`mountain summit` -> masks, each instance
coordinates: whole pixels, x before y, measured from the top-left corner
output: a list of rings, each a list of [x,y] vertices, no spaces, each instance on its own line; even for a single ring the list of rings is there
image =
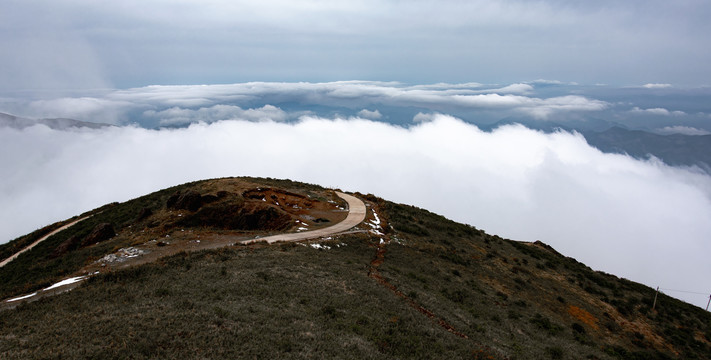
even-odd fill
[[[184,184],[122,203],[113,203],[59,223],[53,224],[0,246],[0,338],[2,359],[49,358],[456,358],[493,359],[686,359],[711,357],[711,314],[632,281],[595,271],[543,243],[510,241],[415,207],[390,202],[369,194],[344,194],[318,186],[285,180],[249,178],[225,178]]]

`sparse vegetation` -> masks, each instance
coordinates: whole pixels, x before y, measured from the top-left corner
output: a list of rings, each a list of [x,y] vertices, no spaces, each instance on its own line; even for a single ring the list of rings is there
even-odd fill
[[[152,263],[96,275],[73,291],[0,312],[0,358],[65,358],[394,358],[595,359],[702,359],[711,357],[711,316],[702,310],[660,293],[655,310],[651,310],[652,288],[592,270],[544,244],[509,241],[418,208],[391,203],[370,195],[364,197],[386,226],[386,244],[380,244],[380,237],[365,233],[342,235],[330,240],[331,250],[319,250],[293,243],[270,246],[258,245],[179,253]],[[86,236],[98,223],[111,223],[118,233],[129,228],[170,230],[170,226],[206,226],[206,221],[188,220],[168,222],[159,219],[169,197],[198,185],[210,189],[210,182],[199,182],[171,188],[105,209],[70,232],[58,234],[0,271],[0,293],[5,297],[24,293],[70,275],[89,261],[137,240],[123,234],[92,246],[77,248],[51,260],[48,255],[70,236]],[[326,199],[318,186],[271,179],[242,179],[267,186]],[[207,207],[221,208],[229,204],[213,198]],[[221,212],[217,209],[210,219],[219,219]],[[219,221],[208,226],[219,232]],[[141,216],[149,208],[154,215]]]

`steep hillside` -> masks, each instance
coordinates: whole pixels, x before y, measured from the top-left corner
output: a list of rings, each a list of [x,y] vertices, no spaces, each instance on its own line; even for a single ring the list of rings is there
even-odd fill
[[[125,203],[113,204],[84,215],[93,215],[43,242],[0,269],[0,299],[31,293],[67,277],[93,274],[68,293],[3,303],[0,313],[0,353],[3,358],[408,358],[577,359],[702,359],[711,357],[711,316],[701,309],[660,294],[653,309],[654,289],[595,271],[539,242],[529,243],[506,240],[414,207],[392,203],[371,195],[356,194],[368,207],[366,220],[348,233],[295,243],[239,245],[239,241],[277,233],[325,227],[344,219],[343,203],[331,191],[317,186],[269,179],[238,178],[203,181],[163,190]],[[0,259],[49,232],[62,224],[52,225],[0,247]]]

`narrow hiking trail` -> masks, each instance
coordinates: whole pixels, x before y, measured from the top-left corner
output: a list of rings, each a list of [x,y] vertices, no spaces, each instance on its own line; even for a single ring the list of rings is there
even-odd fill
[[[368,272],[368,276],[373,279],[381,285],[390,290],[396,296],[403,299],[408,305],[435,322],[441,327],[453,334],[461,338],[468,339],[469,337],[465,334],[456,330],[453,326],[445,321],[445,320],[415,301],[414,299],[408,296],[398,289],[395,285],[390,282],[380,273],[379,268],[385,261],[385,257],[387,250],[387,246],[391,241],[389,236],[377,230],[377,235],[381,236],[380,242],[375,245],[376,251],[375,255],[369,266]],[[373,209],[373,214],[377,221],[377,225],[380,225],[380,220]]]
[[[343,233],[364,222],[368,213],[366,205],[362,200],[354,196],[340,192],[335,192],[337,196],[346,201],[348,205],[346,219],[328,227],[307,231],[292,233],[285,233],[234,242],[222,243],[220,247],[234,245],[265,244],[269,245],[280,242],[293,242],[326,237]],[[390,243],[390,236],[383,233],[381,221],[373,207],[371,211],[374,219],[365,224],[372,228],[368,232],[380,237],[379,243],[373,245],[376,249],[375,255],[369,266],[367,276],[371,278],[407,303],[411,307],[431,320],[439,326],[451,333],[461,338],[468,339],[467,335],[456,330],[452,325],[405,294],[380,274],[379,267],[384,263],[387,247]],[[54,295],[71,290],[78,286],[85,280],[94,275],[100,271],[92,271],[85,275],[71,277],[34,293],[16,297],[0,302],[0,310],[14,307],[22,303],[36,300],[42,297]],[[46,235],[7,259],[0,263],[0,267],[4,265],[48,238],[88,218],[88,216],[72,222]],[[204,249],[200,247],[188,251],[195,251]],[[137,265],[143,262],[138,262],[127,266]],[[217,248],[214,246],[207,246],[203,248]],[[166,253],[161,256],[170,255]]]
[[[15,259],[20,255],[25,252],[30,250],[43,241],[56,234],[71,227],[72,226],[92,216],[90,215],[76,220],[57,229],[42,237],[26,247],[1,262],[0,263],[0,268],[4,266]]]
[[[348,213],[345,219],[331,226],[314,230],[292,233],[286,233],[236,242],[230,241],[222,243],[222,247],[240,244],[245,245],[259,243],[273,244],[279,242],[293,242],[325,237],[344,232],[363,222],[366,215],[366,207],[363,201],[351,195],[336,191],[337,196],[346,201],[348,205]],[[98,269],[91,268],[87,275],[76,276],[61,281],[56,284],[33,293],[4,300],[0,304],[0,309],[16,306],[20,303],[36,300],[41,297],[68,291],[78,286],[90,276],[99,273]],[[31,249],[39,243],[89,217],[87,216],[64,226],[48,234],[2,262],[0,267],[13,260],[21,254]],[[195,251],[218,247],[206,245],[189,249],[183,249],[189,251]],[[132,264],[125,264],[129,266],[137,265],[144,262],[137,262]],[[159,256],[167,256],[172,254],[166,252]]]

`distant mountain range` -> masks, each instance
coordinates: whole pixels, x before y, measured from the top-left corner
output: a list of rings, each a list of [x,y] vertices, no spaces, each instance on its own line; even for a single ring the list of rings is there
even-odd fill
[[[652,155],[662,160],[669,165],[680,166],[698,166],[707,172],[711,173],[711,135],[685,135],[681,134],[661,135],[639,130],[629,130],[619,127],[614,127],[601,132],[582,132],[590,145],[594,146],[604,152],[617,153],[626,153],[637,158],[644,158]]]
[[[95,129],[113,126],[109,124],[82,121],[65,118],[53,118],[33,119],[16,116],[4,113],[0,113],[0,127],[8,127],[17,129],[21,129],[40,124],[47,126],[53,129],[64,130],[71,128],[90,128]]]
[[[508,118],[482,128],[486,130],[491,130],[503,125],[520,124],[529,128],[546,132],[551,132],[559,130],[574,131],[581,133],[589,144],[604,152],[626,154],[639,159],[646,159],[653,156],[672,166],[696,166],[708,173],[711,173],[711,135],[691,135],[677,134],[661,135],[649,131],[629,129],[623,125],[605,120],[595,119],[574,120],[563,124],[542,120],[526,118]]]

